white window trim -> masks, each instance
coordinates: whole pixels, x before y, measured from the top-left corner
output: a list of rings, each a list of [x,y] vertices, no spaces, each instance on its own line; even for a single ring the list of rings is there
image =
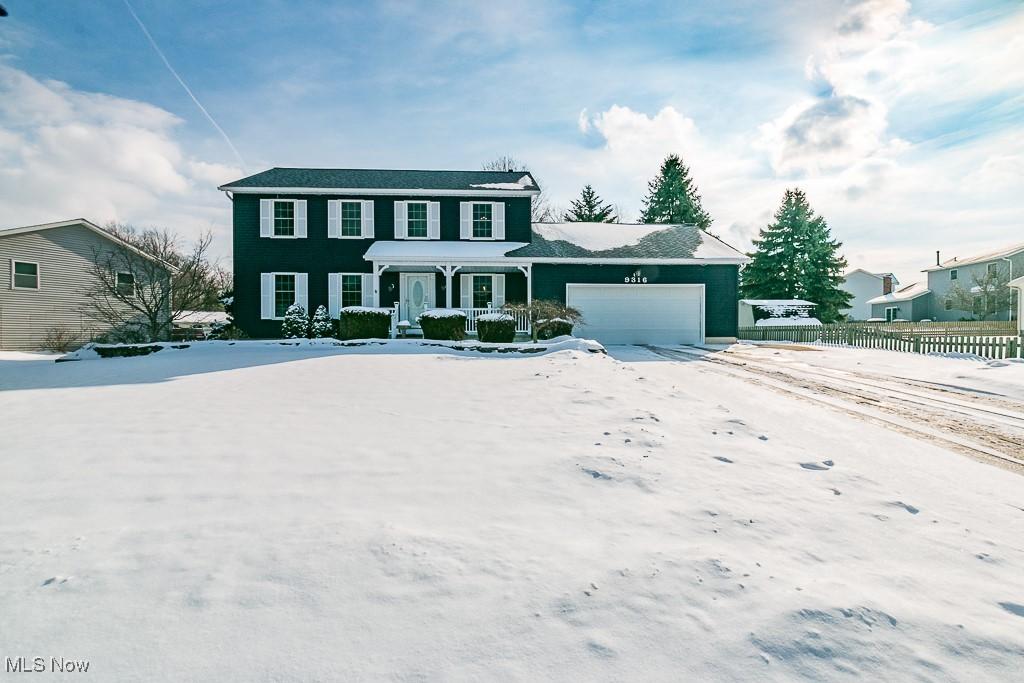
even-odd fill
[[[950,276],[950,280],[958,280],[958,268],[954,268],[949,270]]]
[[[41,289],[41,270],[38,262],[15,259],[11,259],[10,265],[11,269],[11,290],[38,291]],[[15,263],[20,264],[31,264],[36,266],[36,287],[23,287],[15,285]]]
[[[114,275],[114,279],[115,291],[121,296],[129,296],[127,295],[121,294],[119,290],[120,284],[118,280],[121,275],[127,275],[132,277],[133,283],[133,291],[130,297],[136,297],[138,294],[138,283],[135,278],[133,273],[126,271],[116,271]]]
[[[468,239],[472,241],[495,241],[495,218],[494,218],[496,211],[495,206],[496,202],[474,201],[470,201],[470,216],[469,235]],[[477,237],[473,236],[473,210],[476,205],[483,205],[485,204],[491,206],[491,235],[486,237]]]
[[[359,199],[337,198],[338,216],[338,239],[346,239],[355,240],[364,239],[363,231],[363,227],[365,223],[364,208],[365,210],[364,201]],[[343,235],[343,203],[355,203],[360,205],[360,229],[358,235]]]
[[[271,200],[270,223],[270,239],[302,239],[298,234],[298,211],[297,202],[300,200],[290,199],[277,199],[275,198]],[[293,235],[278,235],[274,234],[275,210],[276,203],[291,203],[293,206]]]
[[[408,200],[403,202],[405,206],[405,235],[404,239],[409,240],[415,240],[430,241],[430,220],[429,216],[430,210],[430,201],[426,200]],[[427,231],[425,236],[409,236],[409,204],[423,204],[426,208],[426,225]]]
[[[339,311],[343,310],[346,306],[344,304],[344,276],[354,276],[359,277],[360,297],[360,303],[354,305],[359,306],[363,305],[365,291],[363,291],[364,277],[365,274],[360,272],[338,272],[338,293]]]
[[[304,274],[297,272],[272,272],[268,274],[271,276],[271,284],[274,288],[272,292],[272,305],[276,306],[276,276],[281,275],[290,275],[295,277],[295,286],[296,302],[298,298],[298,276]],[[272,320],[283,321],[285,316],[278,316],[280,317],[264,318],[264,320]]]

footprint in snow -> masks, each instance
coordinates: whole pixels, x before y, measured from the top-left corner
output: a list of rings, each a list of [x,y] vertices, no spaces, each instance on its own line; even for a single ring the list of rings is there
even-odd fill
[[[1010,602],[999,602],[999,606],[1005,610],[1019,617],[1024,617],[1024,605],[1019,604]]]
[[[596,479],[607,480],[611,480],[612,477],[597,470],[586,468],[581,468],[584,473],[589,474],[592,478]]]
[[[734,463],[734,461],[726,457],[722,456],[714,456],[714,459],[726,463],[730,463],[730,464]]]
[[[835,464],[830,460],[820,462],[810,462],[800,463],[800,467],[809,470],[821,471],[830,469]]]
[[[46,586],[51,585],[56,583],[63,584],[73,577],[54,576],[49,578],[42,582],[41,586]]]
[[[768,437],[764,435],[760,435],[758,438],[759,440],[766,441],[768,440]]]

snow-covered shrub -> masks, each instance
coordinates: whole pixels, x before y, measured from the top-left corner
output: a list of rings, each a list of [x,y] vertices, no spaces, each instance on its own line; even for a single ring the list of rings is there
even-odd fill
[[[331,337],[334,332],[334,327],[333,322],[329,315],[326,306],[320,305],[316,310],[313,316],[310,326],[310,338],[318,338]]]
[[[422,313],[416,320],[421,326],[424,339],[460,341],[464,339],[465,335],[466,313],[455,309],[432,309]]]
[[[476,322],[478,339],[483,342],[492,342],[505,343],[512,342],[515,337],[515,320],[511,315],[504,313],[489,313],[478,316]]]
[[[301,304],[293,303],[286,311],[282,324],[281,333],[283,338],[306,338],[308,335],[310,322],[305,310]]]
[[[571,321],[559,318],[555,318],[549,320],[543,321],[538,330],[538,339],[546,340],[561,336],[572,335],[573,325]]]
[[[384,308],[376,308],[357,306],[344,307],[340,312],[339,325],[339,339],[385,339],[390,336],[391,310]]]

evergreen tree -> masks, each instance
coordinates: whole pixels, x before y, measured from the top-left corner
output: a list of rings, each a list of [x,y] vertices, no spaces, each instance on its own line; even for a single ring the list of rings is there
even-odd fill
[[[319,305],[315,312],[310,325],[310,337],[315,338],[323,338],[333,336],[334,330],[334,325],[325,306]]]
[[[824,218],[814,214],[803,191],[798,189],[790,189],[785,192],[782,204],[775,214],[773,223],[760,231],[759,239],[754,240],[755,252],[748,255],[753,259],[742,270],[741,294],[744,298],[759,299],[804,299],[816,303],[816,316],[823,322],[833,322],[842,318],[838,310],[848,306],[851,294],[842,290],[843,272],[848,262],[838,253],[841,243],[833,239]]]
[[[307,338],[309,331],[309,319],[303,306],[298,303],[293,303],[286,311],[282,325],[281,331],[284,338]]]
[[[589,183],[583,188],[579,199],[571,201],[570,208],[563,216],[563,220],[567,222],[591,222],[618,223],[618,216],[614,215],[612,206],[603,202]]]
[[[682,162],[679,156],[673,154],[668,156],[662,164],[658,176],[649,182],[648,195],[644,198],[640,221],[644,223],[679,223],[694,224],[703,230],[707,230],[713,221],[702,205],[700,196],[687,167]]]

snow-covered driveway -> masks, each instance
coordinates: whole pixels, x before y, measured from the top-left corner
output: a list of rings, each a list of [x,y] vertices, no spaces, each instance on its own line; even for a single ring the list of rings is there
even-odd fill
[[[95,680],[767,680],[872,678],[878,680],[1013,680],[1024,660],[1024,477],[693,361],[669,360],[642,349],[614,350],[615,357],[569,351],[538,357],[462,357],[274,347],[203,348],[143,357],[70,363],[0,361],[0,656],[89,658]]]

